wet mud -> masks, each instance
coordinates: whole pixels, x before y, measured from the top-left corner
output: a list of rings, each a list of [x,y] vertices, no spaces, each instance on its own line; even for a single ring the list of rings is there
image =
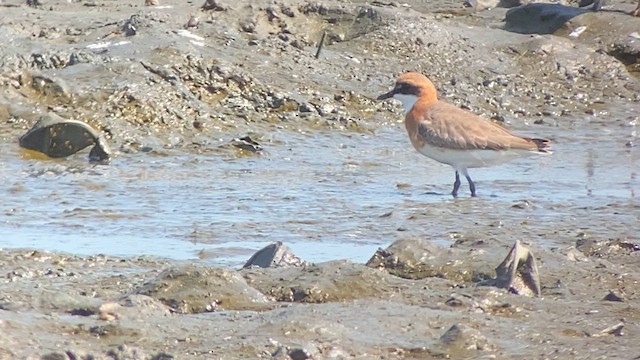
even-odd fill
[[[0,197],[0,359],[202,359],[285,359],[576,358],[633,358],[639,356],[638,225],[640,218],[637,135],[640,105],[637,19],[623,13],[635,9],[635,1],[614,1],[602,12],[578,11],[562,24],[538,24],[505,8],[465,8],[457,1],[364,2],[356,1],[207,2],[149,1],[34,1],[2,0],[0,8],[0,76]],[[518,134],[550,138],[554,153],[551,157],[520,159],[501,167],[472,170],[479,197],[450,198],[453,170],[416,154],[406,138],[400,104],[374,101],[406,70],[423,72],[433,80],[442,99],[492,119]],[[61,160],[19,148],[18,139],[47,113],[92,125],[114,152],[110,165],[88,163],[86,150]],[[488,283],[517,239],[532,251],[540,273],[540,297],[517,295]],[[297,267],[240,269],[254,252],[274,241],[282,241],[302,260]],[[324,33],[323,51],[315,56]]]

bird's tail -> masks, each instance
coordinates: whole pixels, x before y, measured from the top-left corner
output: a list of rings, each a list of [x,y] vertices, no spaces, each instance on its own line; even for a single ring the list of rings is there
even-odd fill
[[[552,153],[550,147],[550,141],[546,139],[534,138],[529,139],[536,144],[537,150],[542,153]]]

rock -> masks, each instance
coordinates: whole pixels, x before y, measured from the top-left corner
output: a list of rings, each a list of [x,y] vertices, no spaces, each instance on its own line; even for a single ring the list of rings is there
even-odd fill
[[[143,359],[152,357],[140,349],[123,344],[113,349],[108,351],[107,354],[110,357],[114,359]]]
[[[587,10],[558,4],[536,3],[531,3],[526,5],[511,9],[506,13],[504,30],[525,34],[551,34],[564,26],[568,21],[577,16],[589,11]]]
[[[231,141],[230,144],[239,149],[246,151],[250,153],[257,153],[263,150],[262,146],[257,142],[252,139],[248,136],[245,136],[241,138],[236,138]]]
[[[116,302],[105,302],[98,307],[98,319],[109,321],[117,319],[135,319],[142,320],[156,316],[167,316],[171,314],[171,309],[160,301],[145,295],[130,294]]]
[[[526,209],[531,207],[532,205],[530,201],[528,200],[521,200],[516,202],[511,206],[511,207],[515,209]]]
[[[523,5],[529,2],[525,0],[465,0],[463,4],[466,7],[470,7],[477,11],[493,8],[510,8]]]
[[[288,352],[288,356],[293,360],[304,360],[311,359],[313,358],[311,354],[305,349],[299,348],[295,348],[297,349],[293,349]]]
[[[602,6],[606,3],[608,3],[608,1],[600,0],[580,0],[579,2],[579,6],[585,6],[589,5],[593,3],[592,10],[597,11],[601,10]],[[640,0],[637,4],[636,9],[631,12],[632,17],[633,16],[640,16]]]
[[[71,88],[62,78],[54,76],[50,76],[43,73],[34,73],[31,77],[31,86],[36,91],[47,97],[67,103],[72,101]],[[60,62],[66,62],[66,60],[57,60]]]
[[[546,68],[548,71],[556,73],[568,80],[573,81],[581,77],[586,77],[585,64],[585,58],[596,66],[604,68],[611,65],[606,62],[603,62],[602,57],[595,52],[586,57],[583,55],[577,55],[574,50],[575,44],[575,40],[568,38],[557,36],[550,36],[534,35],[519,44],[510,48],[512,50],[522,55],[523,60],[537,58],[535,59],[545,58],[549,64]]]
[[[200,22],[198,17],[192,14],[192,16],[191,14],[188,21],[185,25],[186,30],[187,29],[192,28],[196,28],[199,26],[199,22]]]
[[[119,310],[121,314],[134,318],[141,318],[147,316],[149,317],[154,316],[165,316],[170,314],[170,308],[158,300],[155,299],[148,296],[135,294],[130,294],[120,299],[118,303],[123,306]]]
[[[204,4],[200,7],[204,10],[222,11],[226,11],[228,10],[228,6],[224,4],[219,0],[206,0]]]
[[[89,159],[92,162],[106,162],[110,160],[111,155],[111,151],[104,137],[100,135],[97,139],[95,139],[96,142],[93,148],[90,150]]]
[[[610,290],[608,294],[605,296],[603,300],[607,301],[618,302],[624,302],[624,298],[622,294],[616,291],[612,290]]]
[[[587,256],[590,257],[602,258],[619,252],[626,253],[634,253],[640,250],[640,245],[628,241],[623,239],[614,239],[602,240],[590,238],[583,234],[576,242],[575,248]]]
[[[530,250],[522,245],[518,240],[516,242],[505,259],[496,269],[497,276],[495,286],[507,289],[512,292],[520,295],[531,296],[540,296],[541,292],[541,288],[537,265],[534,257]]]
[[[248,285],[240,274],[231,270],[194,265],[174,267],[165,270],[156,277],[133,291],[137,294],[147,295],[159,300],[179,313],[197,313],[214,311],[219,308],[229,310],[240,310],[244,309],[261,310],[269,308],[272,304],[263,294]]]
[[[625,325],[623,321],[618,323],[604,329],[598,333],[592,334],[589,335],[592,337],[596,337],[612,335],[617,336],[624,336],[623,329]]]
[[[485,267],[486,259],[477,259],[474,252],[467,252],[453,248],[445,249],[435,246],[429,240],[411,238],[398,240],[393,243],[386,249],[379,249],[366,264],[370,267],[383,269],[396,276],[409,279],[420,279],[430,277],[445,278],[454,281],[476,281],[490,278],[494,275],[493,270]]]
[[[40,152],[50,157],[55,158],[65,157],[73,154],[93,144],[94,146],[90,153],[90,161],[107,161],[110,159],[111,151],[106,141],[100,133],[87,124],[76,120],[67,120],[53,113],[49,113],[40,117],[36,124],[25,134],[19,138],[19,142],[21,147]]]
[[[568,260],[574,262],[578,262],[589,261],[589,259],[581,252],[577,249],[576,248],[572,248],[567,251],[567,252],[566,256]]]
[[[278,268],[263,268],[243,269],[241,272],[249,284],[263,293],[272,296],[278,301],[314,303],[341,301],[370,297],[387,297],[392,288],[388,283],[397,280],[386,273],[344,260],[328,262],[300,267]]]
[[[119,311],[121,307],[118,303],[109,302],[101,305],[98,309],[98,319],[108,321],[114,320],[121,317]]]
[[[480,357],[478,353],[480,351],[494,350],[495,346],[489,343],[485,336],[479,331],[466,325],[460,324],[455,324],[448,329],[439,339],[439,346],[448,358],[476,358]]]
[[[46,354],[41,357],[41,360],[68,360],[69,358],[67,355],[67,354],[57,352],[55,353],[50,353]]]
[[[64,360],[87,359],[140,359],[163,360],[167,360],[176,358],[173,355],[162,352],[151,355],[144,351],[138,348],[129,346],[123,344],[113,348],[99,355],[99,352],[73,351],[67,350],[63,352],[54,352],[48,353],[40,357],[41,360]],[[97,335],[108,332],[105,328],[93,327],[93,335]]]
[[[256,252],[245,264],[242,268],[259,267],[265,268],[270,267],[280,267],[301,266],[306,263],[290,251],[291,250],[281,242],[275,242]]]
[[[76,314],[82,311],[90,313],[97,313],[99,306],[96,299],[89,297],[71,293],[50,291],[48,290],[43,290],[41,299],[37,305],[37,308],[51,310]]]

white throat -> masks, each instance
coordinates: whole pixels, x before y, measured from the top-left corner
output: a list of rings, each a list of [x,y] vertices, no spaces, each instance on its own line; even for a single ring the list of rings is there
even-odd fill
[[[413,107],[416,102],[417,102],[418,98],[416,95],[404,94],[398,94],[398,93],[393,95],[393,99],[394,98],[402,102],[405,114],[407,114]]]

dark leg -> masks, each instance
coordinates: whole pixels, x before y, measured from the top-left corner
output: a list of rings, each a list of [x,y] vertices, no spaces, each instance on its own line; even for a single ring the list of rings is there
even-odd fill
[[[458,191],[461,184],[459,174],[457,170],[455,173],[455,180],[453,189],[452,193],[451,193],[453,197],[457,197]]]
[[[469,184],[469,187],[471,194],[472,197],[476,197],[476,191],[474,182],[472,180],[468,174],[465,175],[465,176]]]

